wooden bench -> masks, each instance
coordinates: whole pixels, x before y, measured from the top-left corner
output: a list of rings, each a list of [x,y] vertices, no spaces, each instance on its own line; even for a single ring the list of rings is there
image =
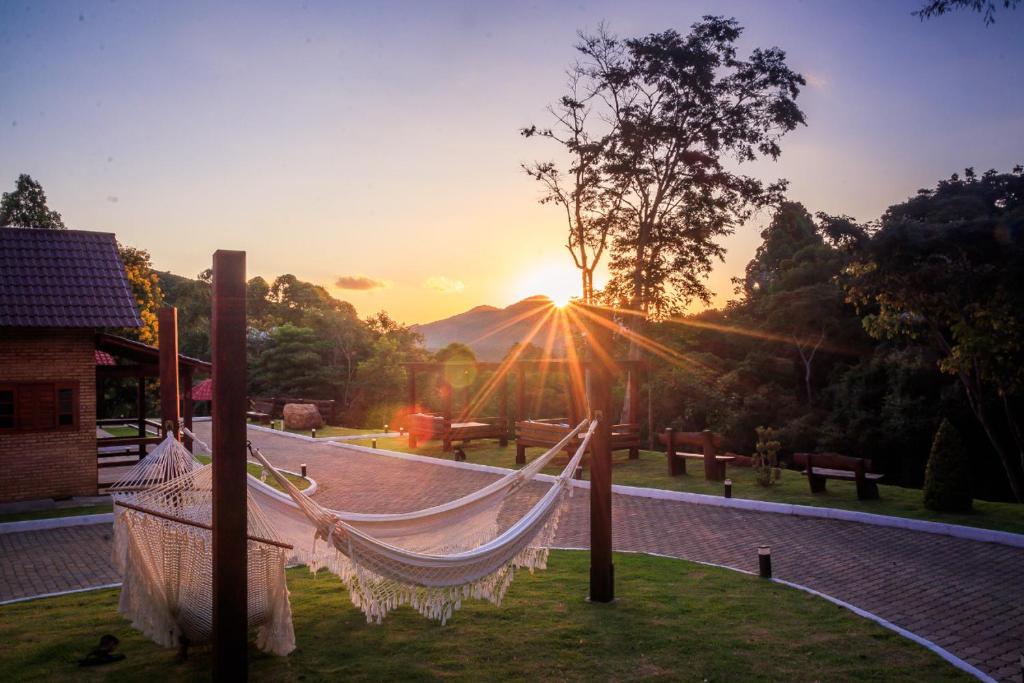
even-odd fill
[[[667,427],[659,436],[659,441],[666,446],[669,476],[677,476],[686,473],[686,459],[703,460],[706,480],[722,482],[725,478],[727,464],[736,458],[728,455],[718,455],[716,450],[722,446],[723,437],[719,434],[706,430],[698,432],[681,432]],[[676,449],[684,446],[700,448],[701,453],[683,452]]]
[[[793,457],[794,463],[805,468],[801,474],[807,477],[812,494],[826,492],[826,484],[829,479],[855,482],[858,500],[871,500],[880,498],[877,483],[884,475],[871,472],[872,464],[870,459],[847,456],[836,453],[795,453]]]
[[[453,441],[460,441],[464,444],[474,439],[493,438],[498,439],[501,446],[507,446],[507,433],[504,419],[499,417],[474,418],[461,422],[454,422],[442,415],[431,413],[416,413],[408,415],[406,421],[409,448],[416,448],[418,441],[441,440],[443,452],[451,452]]]
[[[523,420],[515,422],[516,454],[516,464],[526,464],[526,447],[550,448],[559,443],[574,427],[568,418],[553,418],[551,419]],[[640,424],[624,423],[611,425],[611,451],[628,450],[630,460],[639,458],[640,436]],[[564,448],[566,453],[571,455],[576,449],[576,443],[571,443]]]

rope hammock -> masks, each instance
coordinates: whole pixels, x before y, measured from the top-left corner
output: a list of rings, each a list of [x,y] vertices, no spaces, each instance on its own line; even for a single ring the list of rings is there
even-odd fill
[[[326,509],[299,490],[256,449],[250,451],[286,492],[282,493],[247,474],[249,623],[259,627],[257,645],[265,651],[285,655],[295,647],[284,569],[288,560],[306,563],[313,572],[325,567],[340,578],[354,603],[370,620],[379,623],[394,608],[408,604],[425,616],[445,623],[466,598],[484,599],[500,605],[517,568],[543,569],[562,509],[562,500],[571,490],[571,478],[586,451],[596,427],[584,420],[557,444],[527,465],[462,498],[421,510],[395,514],[369,514]],[[178,441],[169,436],[115,485],[114,561],[123,576],[120,610],[146,635],[166,647],[209,640],[212,627],[212,468],[199,465]],[[574,439],[580,443],[573,456],[539,499],[521,515],[508,501]],[[515,520],[502,531],[498,520],[510,517]],[[196,445],[209,452],[206,445],[186,429]]]
[[[583,421],[557,444],[523,469],[507,474],[483,489],[445,504],[405,514],[359,514],[327,509],[300,491],[256,449],[253,454],[286,492],[291,501],[265,486],[255,495],[271,514],[279,531],[294,547],[295,557],[315,571],[324,567],[339,577],[347,588],[354,605],[364,612],[368,621],[380,622],[390,610],[407,603],[425,616],[445,623],[465,598],[484,599],[499,605],[511,582],[516,568],[545,569],[549,548],[558,525],[564,495],[571,490],[571,478],[588,447],[597,424],[593,422],[569,462],[540,499],[505,530],[498,534],[498,519],[506,502],[579,434],[588,421]]]

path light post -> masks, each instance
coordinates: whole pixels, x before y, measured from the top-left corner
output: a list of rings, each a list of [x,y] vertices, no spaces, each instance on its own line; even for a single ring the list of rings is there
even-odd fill
[[[724,498],[732,498],[732,480],[728,478],[724,482]]]
[[[769,546],[765,545],[761,545],[758,549],[759,571],[759,577],[768,579],[772,578],[772,570],[771,551]]]
[[[213,674],[216,681],[237,681],[247,679],[247,523],[246,490],[246,307],[245,252],[217,250],[213,257],[213,294],[211,328],[213,395],[212,445],[215,455],[212,464],[212,505],[213,603],[212,608]]]
[[[300,465],[300,469],[301,475],[305,479],[307,475],[307,464],[304,463]]]

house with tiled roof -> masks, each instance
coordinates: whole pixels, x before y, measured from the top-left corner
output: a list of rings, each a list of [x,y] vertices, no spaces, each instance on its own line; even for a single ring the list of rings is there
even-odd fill
[[[0,227],[0,472],[0,502],[96,495],[98,486],[97,387],[104,377],[133,377],[139,382],[139,426],[142,431],[145,414],[144,378],[155,375],[157,349],[109,334],[112,329],[141,327],[141,321],[113,233]],[[201,361],[184,358],[189,381],[193,369],[210,367]],[[139,454],[145,453],[145,444],[137,444]]]

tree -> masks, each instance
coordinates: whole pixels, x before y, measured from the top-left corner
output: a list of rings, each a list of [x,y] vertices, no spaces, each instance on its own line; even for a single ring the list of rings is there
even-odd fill
[[[45,194],[41,185],[27,174],[21,174],[17,181],[15,191],[2,194],[0,201],[0,226],[22,227],[48,229],[66,229],[59,212],[48,208]]]
[[[251,381],[252,388],[255,394],[272,394],[310,398],[333,398],[336,378],[326,362],[327,345],[313,330],[286,324],[271,331],[266,347],[253,363]]]
[[[565,246],[581,274],[581,298],[583,303],[590,304],[594,297],[593,275],[605,252],[611,227],[617,219],[621,205],[621,192],[610,184],[607,174],[602,173],[601,165],[612,132],[599,129],[607,122],[593,113],[594,96],[586,68],[578,62],[568,72],[568,93],[547,109],[555,124],[551,127],[538,128],[535,124],[520,130],[525,138],[535,137],[546,138],[560,145],[568,159],[567,172],[563,172],[555,161],[537,162],[521,166],[526,173],[545,188],[539,203],[551,203],[564,209],[568,232]]]
[[[928,509],[946,512],[969,512],[972,507],[972,499],[970,481],[970,467],[966,451],[958,433],[948,420],[943,420],[935,436],[926,470],[923,492],[923,503]]]
[[[1002,5],[1003,9],[1008,10],[1015,8],[1020,4],[1020,0],[926,0],[923,6],[914,13],[922,20],[940,16],[952,11],[962,9],[984,14],[984,21],[987,26],[995,22],[995,13],[998,5]]]
[[[1022,421],[1021,393],[1024,388],[1024,241],[1024,169],[1018,166],[1012,173],[1000,174],[992,170],[978,177],[972,169],[943,181],[933,190],[920,190],[915,198],[889,208],[859,261],[851,267],[850,298],[865,312],[864,327],[876,338],[902,337],[927,345],[937,353],[939,370],[958,377],[971,410],[998,455],[1016,500],[1024,503],[1024,425]]]
[[[852,307],[844,303],[844,293],[837,281],[851,254],[845,247],[826,244],[825,235],[830,235],[835,244],[857,243],[857,226],[848,218],[835,218],[819,213],[822,225],[818,226],[800,203],[784,202],[776,212],[770,225],[760,234],[764,240],[746,269],[746,277],[739,283],[747,305],[747,314],[757,319],[761,328],[778,338],[788,340],[796,351],[802,368],[804,390],[808,405],[814,402],[813,376],[815,361],[821,350],[829,348],[830,338],[838,335],[848,339],[857,337],[859,322]]]
[[[602,101],[614,128],[606,146],[602,168],[608,186],[620,188],[622,218],[613,225],[611,276],[605,298],[627,305],[647,318],[670,314],[695,298],[706,302],[711,297],[703,279],[723,252],[716,240],[749,218],[753,209],[780,200],[785,181],[768,184],[726,168],[726,157],[743,164],[765,156],[776,160],[781,153],[780,138],[805,120],[795,100],[805,80],[787,66],[784,52],[776,48],[754,49],[747,60],[738,58],[736,44],[743,30],[735,20],[709,16],[694,25],[686,37],[672,30],[624,41],[601,30],[594,36],[584,36],[579,47],[592,89]]]
[[[128,282],[137,305],[142,323],[142,328],[125,328],[121,334],[155,346],[158,342],[158,311],[163,304],[164,300],[158,275],[153,271],[150,255],[148,251],[118,244],[119,254],[124,265]]]

